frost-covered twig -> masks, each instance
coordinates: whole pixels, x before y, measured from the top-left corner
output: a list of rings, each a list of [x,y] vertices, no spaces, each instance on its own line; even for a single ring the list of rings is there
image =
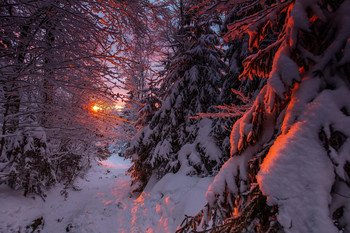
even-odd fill
[[[208,118],[232,118],[241,117],[246,111],[250,109],[253,103],[252,99],[246,96],[241,92],[237,90],[231,89],[232,92],[236,95],[237,99],[241,100],[243,104],[241,105],[233,105],[235,104],[227,105],[223,105],[215,106],[215,108],[222,110],[227,112],[207,113],[199,113],[195,116],[188,117],[191,119]]]

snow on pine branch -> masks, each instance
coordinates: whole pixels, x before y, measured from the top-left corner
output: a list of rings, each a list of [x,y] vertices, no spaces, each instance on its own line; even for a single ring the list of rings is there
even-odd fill
[[[348,44],[349,40],[349,18],[350,0],[340,1],[336,8],[333,1],[307,0],[296,0],[275,3],[285,7],[279,9],[287,15],[280,22],[282,27],[277,31],[278,46],[271,50],[272,46],[266,50],[259,43],[258,52],[252,56],[265,54],[271,52],[268,58],[271,65],[266,86],[262,88],[251,108],[234,124],[231,135],[231,157],[223,166],[208,189],[207,196],[209,209],[203,221],[207,224],[224,224],[246,215],[244,228],[248,232],[268,232],[272,231],[299,232],[349,232],[349,216],[347,212],[336,216],[340,211],[349,208],[348,199],[343,197],[350,191],[349,150],[349,142],[350,132],[348,128],[350,106],[347,100],[350,95],[348,82],[349,70],[343,66],[349,64]],[[278,208],[278,212],[266,212],[263,219],[258,214],[250,212],[249,207],[253,189],[257,185],[266,199],[259,208],[259,212],[267,206]],[[271,8],[270,14],[263,17],[260,13],[253,13],[255,19],[248,21],[249,17],[243,17],[242,22],[252,25],[232,24],[231,30],[255,30],[258,34],[262,28],[261,19],[266,23],[275,13]],[[255,59],[246,61],[256,73],[264,60]],[[271,224],[279,223],[271,230],[269,223],[264,231],[260,222],[269,217]],[[264,5],[262,13],[276,5]],[[240,7],[240,1],[231,1],[236,7]],[[255,37],[254,33],[249,35]]]
[[[279,17],[278,16],[287,10],[293,1],[292,0],[286,1],[282,3],[279,2],[275,3],[268,7],[264,6],[265,0],[259,1],[254,1],[250,4],[245,6],[246,2],[239,4],[237,13],[236,13],[238,17],[242,16],[246,14],[250,11],[257,5],[262,5],[263,9],[262,10],[250,15],[237,20],[227,26],[230,31],[223,37],[227,41],[233,40],[238,38],[242,38],[245,33],[249,33],[249,46],[251,50],[254,47],[258,47],[260,43],[265,37],[269,31],[269,29],[272,29],[277,26]]]

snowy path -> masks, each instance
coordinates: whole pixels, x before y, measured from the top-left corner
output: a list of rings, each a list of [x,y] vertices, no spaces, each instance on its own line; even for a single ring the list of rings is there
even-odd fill
[[[68,190],[67,198],[59,194],[63,187],[57,187],[49,192],[45,202],[38,198],[25,198],[22,194],[11,190],[5,186],[0,186],[0,232],[32,232],[32,228],[26,229],[35,220],[44,217],[42,223],[35,232],[54,233],[68,232],[81,233],[139,233],[148,232],[161,233],[174,232],[178,224],[182,221],[184,214],[191,215],[195,214],[205,205],[205,192],[213,178],[193,178],[177,174],[168,174],[156,184],[137,198],[132,196],[130,192],[130,178],[125,176],[125,172],[130,165],[130,163],[115,155],[105,161],[99,166],[93,167],[83,179],[78,179],[75,184],[81,191]]]
[[[24,198],[20,193],[10,190],[6,187],[0,185],[0,232],[17,232],[18,230],[25,231],[25,226],[31,224],[33,220],[43,217],[45,223],[41,232],[129,232],[129,228],[124,229],[124,224],[120,224],[122,218],[130,219],[130,216],[123,216],[130,211],[124,211],[132,202],[132,198],[129,198],[130,183],[130,179],[124,175],[126,170],[130,165],[128,161],[124,161],[117,156],[113,156],[110,160],[104,161],[101,165],[93,167],[83,179],[78,179],[75,185],[81,189],[80,191],[69,190],[66,200],[60,193],[63,187],[53,189],[49,192],[45,202],[38,198]]]

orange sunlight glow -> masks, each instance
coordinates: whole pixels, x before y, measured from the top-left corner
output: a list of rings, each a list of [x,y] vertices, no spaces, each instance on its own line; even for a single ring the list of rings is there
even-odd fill
[[[102,109],[102,108],[96,105],[95,104],[92,108],[93,111],[96,112],[103,110]]]

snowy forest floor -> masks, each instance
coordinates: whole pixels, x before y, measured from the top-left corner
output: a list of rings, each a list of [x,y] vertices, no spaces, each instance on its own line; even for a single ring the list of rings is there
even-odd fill
[[[185,215],[195,215],[206,204],[205,193],[213,178],[203,178],[189,177],[178,174],[168,174],[157,183],[149,184],[141,195],[132,194],[130,186],[131,182],[130,177],[124,175],[131,162],[124,160],[116,155],[112,155],[109,159],[93,165],[84,178],[78,178],[74,185],[81,191],[76,191],[72,189],[67,190],[66,195],[62,193],[63,187],[57,187],[49,191],[44,202],[40,197],[35,196],[24,197],[22,192],[14,191],[3,185],[0,186],[0,232],[25,232],[58,233],[62,232],[91,233],[124,233],[132,232],[136,233],[151,232],[159,233],[174,232],[183,219]]]

